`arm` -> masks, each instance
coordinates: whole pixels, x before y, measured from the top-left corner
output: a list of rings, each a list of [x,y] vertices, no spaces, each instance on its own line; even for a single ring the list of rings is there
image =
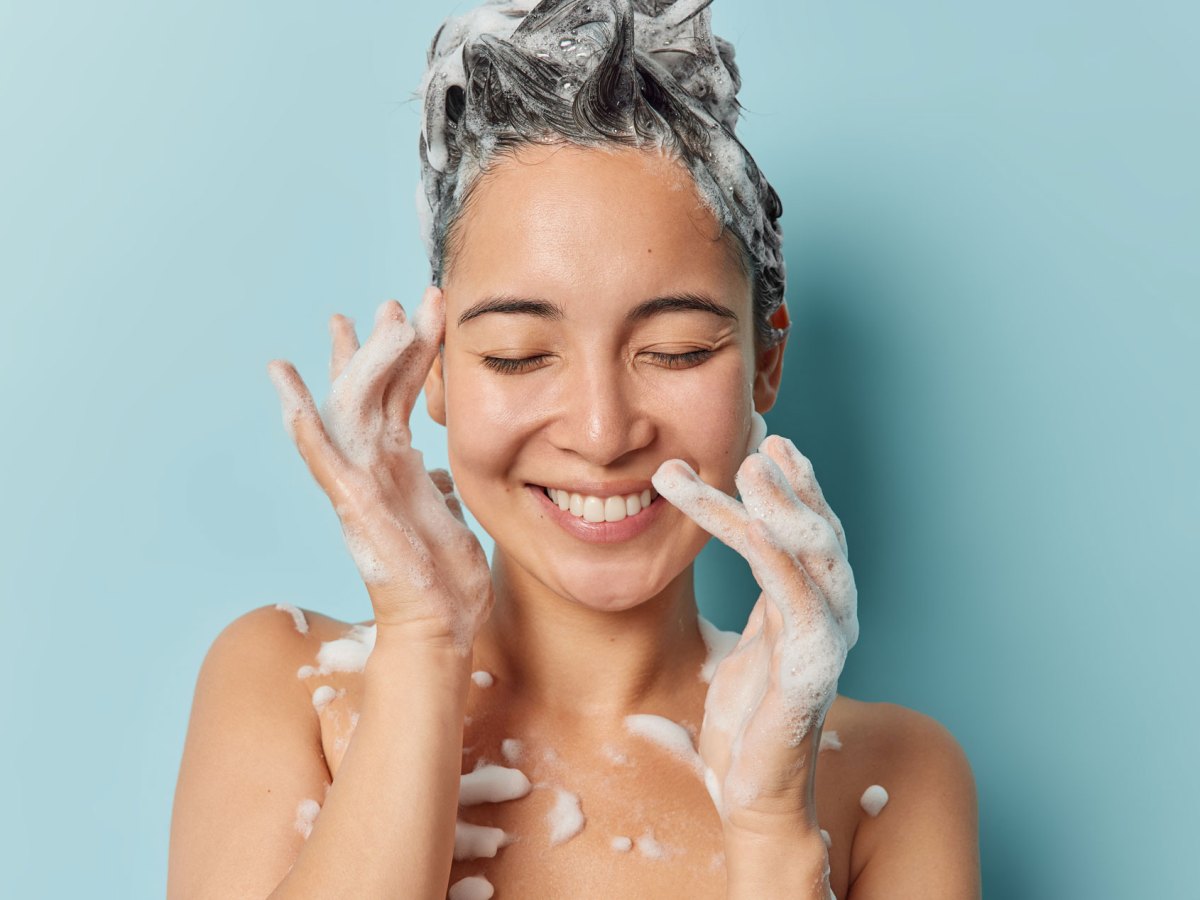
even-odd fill
[[[275,608],[266,605],[235,620],[218,636],[201,667],[173,810],[168,885],[169,899],[358,896],[444,897],[452,856],[459,781],[462,723],[470,666],[453,650],[390,633],[380,634],[364,672],[365,692],[359,723],[333,789],[321,752],[319,725],[308,692],[294,674],[301,660],[313,658],[312,647]],[[299,805],[309,799],[322,806],[307,841],[296,825]]]
[[[889,721],[885,732],[892,736],[877,749],[878,760],[871,764],[882,773],[878,781],[889,791],[889,801],[876,819],[864,814],[855,835],[851,871],[857,873],[852,881],[847,900],[979,900],[981,889],[977,792],[968,758],[951,733],[935,719],[915,711],[889,704],[881,704]]]
[[[364,672],[364,700],[354,737],[311,834],[290,871],[270,898],[366,897],[444,898],[452,861],[461,763],[462,729],[471,661],[458,654],[451,643],[441,646],[381,630]]]

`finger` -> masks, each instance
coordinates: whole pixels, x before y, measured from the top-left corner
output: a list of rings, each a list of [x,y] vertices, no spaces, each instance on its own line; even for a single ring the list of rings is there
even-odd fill
[[[779,435],[772,435],[762,443],[760,450],[776,462],[797,495],[808,506],[828,521],[835,533],[844,554],[848,555],[847,543],[841,522],[829,506],[816,479],[811,461],[799,451],[791,440]]]
[[[810,578],[818,587],[851,645],[857,640],[856,590],[852,571],[830,522],[806,505],[795,493],[773,456],[764,452],[749,457],[743,464],[735,479],[748,512],[763,522],[780,545],[800,561]]]
[[[353,320],[341,314],[334,314],[330,320],[329,326],[333,345],[330,364],[330,382],[336,381],[359,347]]]
[[[781,634],[786,638],[811,629],[812,625],[823,613],[826,602],[823,594],[807,573],[800,560],[794,555],[765,522],[754,518],[747,527],[747,541],[751,570],[763,591],[764,599],[762,635],[773,644]]]
[[[354,353],[348,364],[333,385],[328,403],[338,422],[348,418],[360,423],[381,417],[383,410],[382,396],[392,372],[415,337],[415,331],[408,321],[400,304],[390,299],[378,307],[372,332],[360,349]]]
[[[413,408],[444,339],[445,322],[444,295],[437,287],[431,285],[426,288],[422,301],[414,313],[412,321],[415,337],[404,364],[393,372],[385,395],[384,404],[389,423],[403,423],[406,434]]]
[[[430,478],[442,493],[446,506],[459,521],[465,525],[465,518],[460,499],[456,493],[451,475],[446,469],[439,469],[428,470]]]
[[[454,492],[454,486],[452,478],[449,472],[444,469],[439,468],[433,469],[428,472],[430,478],[442,493],[446,494]]]
[[[745,534],[749,517],[744,507],[730,496],[706,483],[683,460],[671,459],[662,463],[651,479],[657,492],[704,529],[740,554],[746,556],[746,543]]]
[[[344,498],[345,464],[330,440],[308,389],[292,364],[284,360],[272,360],[268,365],[268,373],[278,393],[282,407],[284,424],[315,479],[336,507]]]

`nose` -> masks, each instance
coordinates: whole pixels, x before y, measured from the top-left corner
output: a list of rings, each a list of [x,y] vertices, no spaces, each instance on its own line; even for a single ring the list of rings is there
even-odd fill
[[[653,440],[654,424],[646,412],[637,388],[619,366],[580,365],[575,378],[567,379],[561,415],[552,434],[552,442],[561,449],[570,450],[595,466],[609,466],[629,453],[645,447]]]

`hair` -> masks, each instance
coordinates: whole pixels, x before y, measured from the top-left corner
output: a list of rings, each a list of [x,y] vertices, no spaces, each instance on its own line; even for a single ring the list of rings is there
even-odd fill
[[[566,143],[586,147],[651,148],[680,160],[690,170],[701,198],[733,237],[751,283],[756,345],[764,350],[784,340],[789,328],[776,328],[769,319],[783,303],[786,279],[781,247],[782,202],[734,132],[741,107],[736,98],[741,83],[732,45],[711,33],[709,0],[488,0],[467,14],[445,20],[428,50],[428,66],[420,91],[424,112],[419,147],[422,175],[417,201],[434,283],[440,286],[458,245],[458,224],[475,188],[498,160],[525,145]]]

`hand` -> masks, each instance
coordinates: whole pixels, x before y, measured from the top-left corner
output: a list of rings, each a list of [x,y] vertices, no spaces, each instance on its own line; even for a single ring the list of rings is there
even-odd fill
[[[651,479],[659,493],[701,526],[747,559],[762,591],[739,642],[716,669],[706,699],[698,750],[706,766],[706,782],[724,822],[783,814],[815,820],[811,791],[820,729],[834,698],[847,653],[858,639],[857,593],[840,522],[825,502],[809,461],[787,439],[772,435],[744,461],[735,478],[742,503],[706,483],[682,460],[666,460]]]
[[[430,287],[410,324],[399,302],[387,301],[378,308],[373,332],[360,349],[351,321],[337,314],[330,320],[333,348],[330,366],[331,392],[320,413],[294,366],[283,360],[272,360],[267,368],[281,399],[285,424],[316,481],[332,501],[348,546],[369,592],[378,626],[400,625],[437,640],[450,639],[460,654],[466,656],[493,603],[491,576],[484,551],[466,524],[448,472],[424,469],[422,454],[411,446],[410,414],[444,336],[444,300],[438,288]]]

